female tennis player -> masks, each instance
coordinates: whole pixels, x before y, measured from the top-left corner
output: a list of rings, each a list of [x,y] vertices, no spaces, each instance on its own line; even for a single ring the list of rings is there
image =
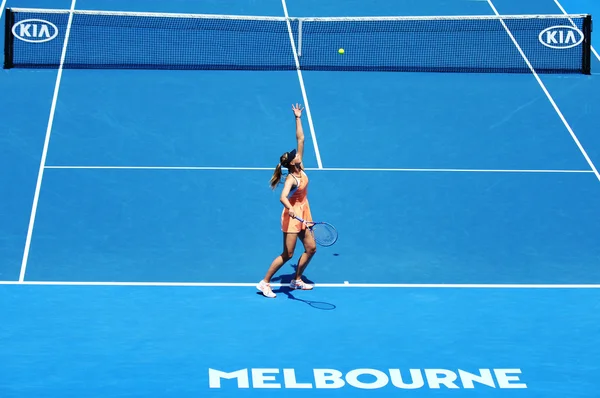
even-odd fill
[[[271,298],[277,297],[270,287],[271,278],[293,255],[298,238],[303,243],[304,251],[298,262],[295,277],[290,283],[289,288],[294,289],[310,290],[314,287],[303,282],[301,276],[316,252],[316,244],[312,234],[306,233],[307,225],[295,218],[300,217],[307,223],[312,221],[311,213],[307,196],[308,177],[304,171],[302,161],[304,146],[304,136],[301,119],[303,108],[297,104],[291,106],[296,120],[296,131],[297,149],[284,153],[280,158],[280,162],[277,166],[270,181],[271,188],[275,189],[282,179],[282,168],[286,167],[288,171],[279,200],[284,206],[281,216],[281,229],[283,233],[283,252],[273,260],[265,276],[257,285],[257,289],[262,292],[264,296]]]

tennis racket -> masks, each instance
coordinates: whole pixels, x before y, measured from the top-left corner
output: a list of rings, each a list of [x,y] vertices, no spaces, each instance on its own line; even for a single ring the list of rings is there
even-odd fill
[[[298,220],[304,223],[308,228],[315,240],[317,244],[327,247],[327,246],[331,246],[336,242],[338,238],[338,234],[336,228],[332,225],[328,223],[324,222],[320,222],[306,221],[299,217],[294,217]]]

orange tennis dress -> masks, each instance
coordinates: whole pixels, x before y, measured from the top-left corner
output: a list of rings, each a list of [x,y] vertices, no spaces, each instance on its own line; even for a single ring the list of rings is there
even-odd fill
[[[307,191],[309,179],[302,169],[300,178],[293,175],[292,176],[296,181],[297,185],[293,188],[288,196],[288,198],[296,216],[308,221],[312,221],[312,218],[307,197]],[[281,228],[283,232],[292,233],[298,233],[307,227],[302,222],[289,216],[288,209],[284,208],[281,217]]]

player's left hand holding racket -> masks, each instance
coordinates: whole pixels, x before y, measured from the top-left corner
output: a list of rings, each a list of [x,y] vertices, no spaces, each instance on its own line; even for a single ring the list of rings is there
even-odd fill
[[[313,236],[317,244],[324,246],[331,246],[336,242],[338,238],[338,234],[336,228],[332,225],[328,223],[324,222],[320,222],[306,221],[301,218],[296,216],[295,218],[305,224]]]

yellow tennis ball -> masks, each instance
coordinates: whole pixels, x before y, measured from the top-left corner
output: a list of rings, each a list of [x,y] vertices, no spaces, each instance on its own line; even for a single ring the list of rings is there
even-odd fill
[[[344,54],[344,50],[345,49],[341,48],[338,50],[339,54]]]

